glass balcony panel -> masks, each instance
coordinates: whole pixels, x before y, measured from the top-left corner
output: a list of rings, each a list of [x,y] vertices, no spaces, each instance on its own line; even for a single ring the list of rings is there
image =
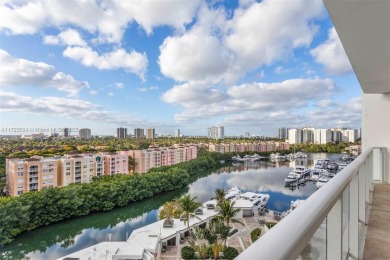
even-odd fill
[[[307,245],[301,253],[299,259],[306,260],[313,259],[322,260],[326,260],[326,218],[321,224],[310,240]]]

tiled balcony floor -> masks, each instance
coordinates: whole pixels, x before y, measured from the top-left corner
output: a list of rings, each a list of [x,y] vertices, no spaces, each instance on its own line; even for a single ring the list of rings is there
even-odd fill
[[[390,259],[390,184],[375,184],[374,195],[372,200],[371,211],[367,232],[363,257],[364,260]]]

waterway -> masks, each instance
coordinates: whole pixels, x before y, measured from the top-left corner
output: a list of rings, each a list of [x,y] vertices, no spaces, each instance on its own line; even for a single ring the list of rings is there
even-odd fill
[[[312,169],[315,159],[322,158],[337,159],[341,156],[337,154],[314,153],[309,155],[307,159],[303,159],[292,162],[275,163],[269,162],[260,162],[234,165],[228,164],[209,172],[200,173],[192,177],[192,183],[186,188],[166,193],[107,212],[98,213],[61,222],[37,229],[20,235],[10,244],[0,249],[0,259],[55,259],[93,245],[103,241],[108,241],[110,233],[112,241],[125,241],[127,236],[134,230],[154,222],[158,220],[158,213],[160,208],[165,202],[177,198],[186,193],[196,196],[200,202],[205,202],[214,196],[214,191],[218,188],[228,189],[234,186],[240,188],[242,192],[248,191],[266,193],[270,194],[270,199],[267,205],[270,209],[277,211],[283,211],[288,209],[292,200],[305,199],[316,191],[315,184],[309,182],[304,185],[294,189],[284,187],[284,180],[293,167],[300,165],[306,165]]]

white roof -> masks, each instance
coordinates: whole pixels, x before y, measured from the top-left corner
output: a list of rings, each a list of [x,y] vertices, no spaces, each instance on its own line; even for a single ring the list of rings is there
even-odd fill
[[[97,260],[101,259],[103,260],[110,259],[114,256],[121,256],[121,258],[130,259],[142,259],[143,257],[144,249],[136,244],[130,244],[126,242],[102,242],[92,246],[60,258],[58,260],[66,258],[74,258],[82,260],[96,259]]]
[[[163,219],[133,231],[128,240],[128,242],[133,241],[146,248],[149,243],[148,241],[149,237],[145,234],[160,234],[160,240],[164,240],[169,239],[175,236],[177,232],[186,231],[188,225],[183,223],[185,222],[178,219],[173,219],[174,223],[173,222],[173,227],[163,227],[165,219]],[[213,210],[208,210],[203,207],[203,215],[196,215],[196,217],[190,217],[190,226],[196,225],[213,216],[217,215],[217,212]]]
[[[234,204],[233,208],[251,208],[253,207],[252,203],[248,200],[242,199],[237,199]]]

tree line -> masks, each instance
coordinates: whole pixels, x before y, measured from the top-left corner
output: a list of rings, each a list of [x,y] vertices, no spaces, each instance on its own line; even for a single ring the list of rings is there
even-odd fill
[[[38,192],[29,192],[17,197],[0,197],[0,245],[4,245],[12,241],[14,237],[26,231],[74,217],[84,216],[94,212],[113,210],[113,208],[127,205],[132,202],[142,200],[153,196],[159,193],[178,189],[188,185],[190,182],[190,176],[205,170],[215,167],[219,164],[219,159],[225,156],[207,152],[203,152],[197,159],[172,166],[156,168],[145,174],[121,175],[94,177],[93,182],[84,184],[73,184],[63,187],[44,189]]]

